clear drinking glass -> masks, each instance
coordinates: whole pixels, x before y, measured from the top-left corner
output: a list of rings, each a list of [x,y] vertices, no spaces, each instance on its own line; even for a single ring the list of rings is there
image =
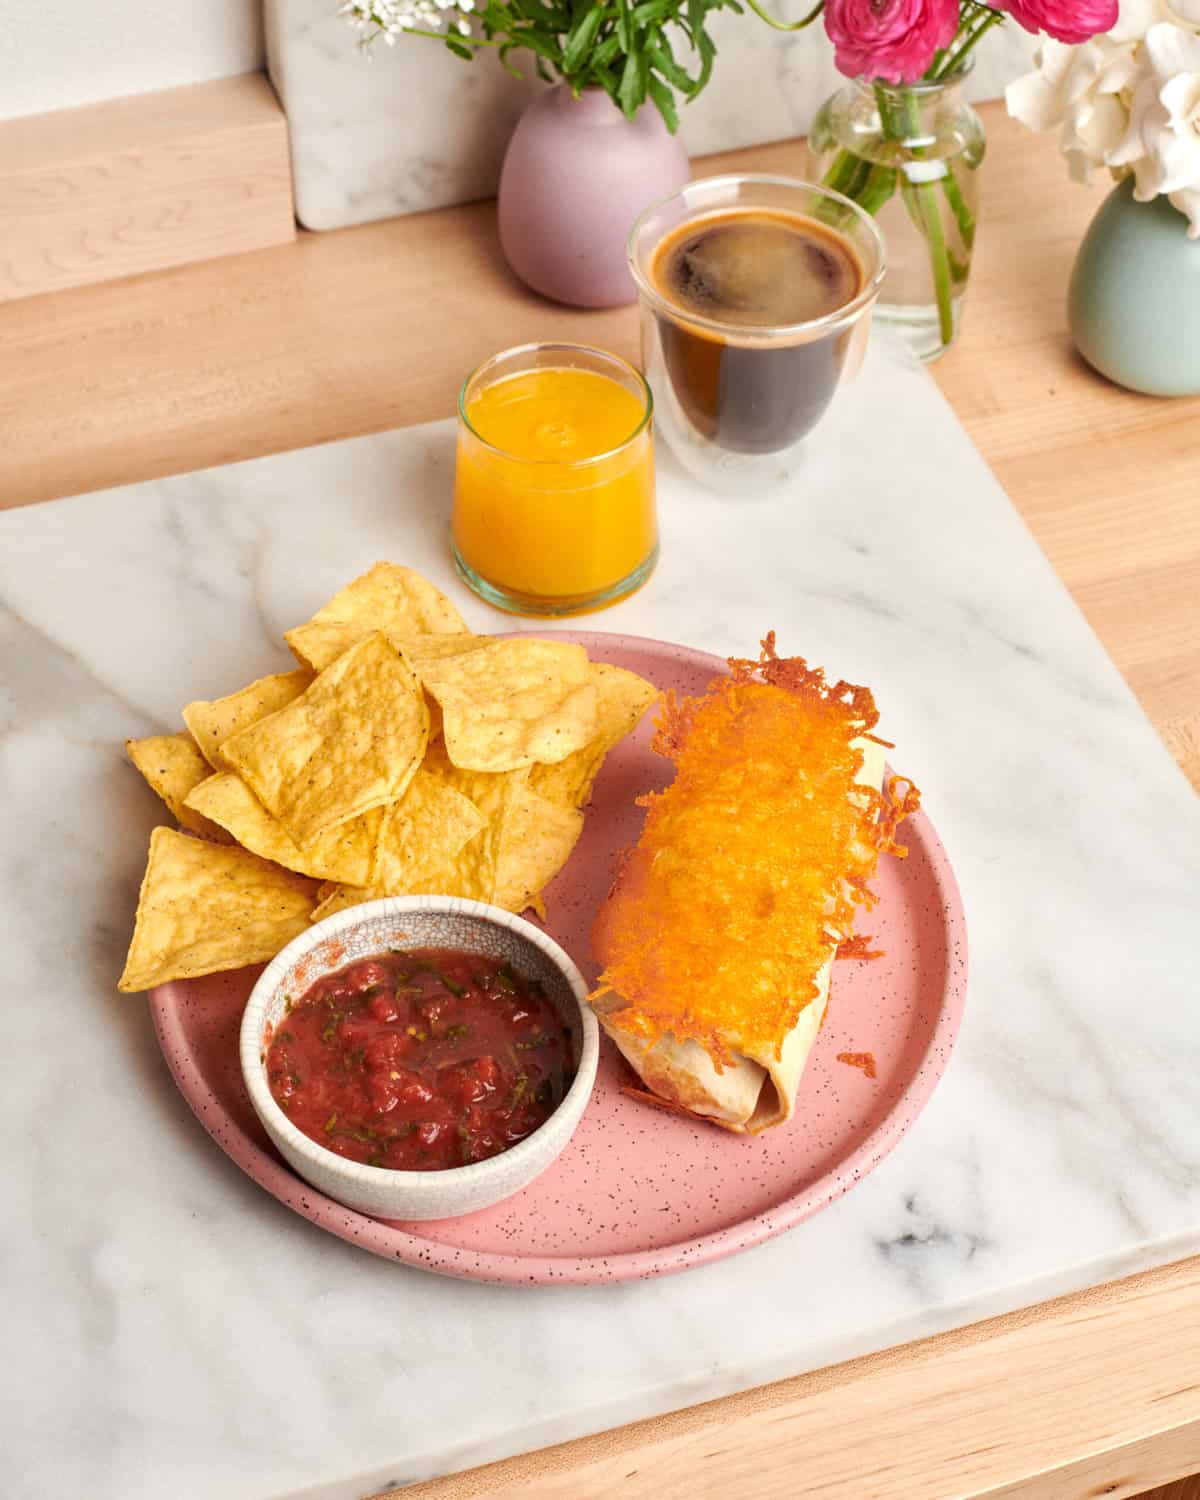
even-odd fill
[[[870,215],[838,192],[790,178],[755,174],[734,174],[698,180],[648,209],[632,228],[628,250],[630,267],[639,291],[643,365],[655,398],[657,427],[689,473],[714,489],[745,494],[785,481],[797,467],[803,441],[827,409],[842,379],[856,370],[864,351],[871,313],[885,270],[884,240]],[[791,222],[820,241],[833,241],[857,268],[854,294],[829,314],[803,322],[768,325],[738,321],[716,306],[702,314],[672,297],[661,266],[664,248],[678,245],[687,225],[698,231],[748,214]]]
[[[528,615],[569,615],[606,607],[637,589],[653,572],[658,550],[651,394],[644,377],[625,360],[604,351],[562,342],[520,346],[492,357],[467,378],[460,393],[452,533],[454,559],[461,577],[485,600],[510,612]]]

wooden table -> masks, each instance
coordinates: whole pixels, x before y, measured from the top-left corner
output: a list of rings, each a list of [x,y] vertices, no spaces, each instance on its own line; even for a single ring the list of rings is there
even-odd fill
[[[449,415],[462,374],[500,346],[564,336],[636,354],[636,321],[629,310],[588,314],[547,305],[512,282],[500,257],[490,203],[316,236],[303,234],[294,245],[0,306],[0,507],[38,501]],[[676,1414],[405,1491],[406,1500],[628,1497],[865,1500],[1125,1497],[1200,1469],[1200,1258],[925,1341]],[[990,105],[985,111],[992,149],[965,336],[934,374],[1195,786],[1200,779],[1200,402],[1136,397],[1095,378],[1071,351],[1064,325],[1065,286],[1074,249],[1103,190],[1071,187],[1051,141],[1027,136]],[[704,165],[801,172],[800,147],[790,143],[727,154]]]

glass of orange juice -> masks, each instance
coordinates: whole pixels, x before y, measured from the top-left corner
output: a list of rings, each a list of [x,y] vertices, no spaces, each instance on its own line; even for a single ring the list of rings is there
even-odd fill
[[[543,343],[515,348],[494,356],[467,378],[460,393],[452,535],[455,562],[462,577],[485,600],[507,611],[529,615],[569,615],[601,608],[628,595],[649,578],[658,556],[651,393],[642,375],[623,359],[603,351],[566,343]]]

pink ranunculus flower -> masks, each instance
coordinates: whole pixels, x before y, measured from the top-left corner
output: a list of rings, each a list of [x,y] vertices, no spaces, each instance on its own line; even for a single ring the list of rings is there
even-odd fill
[[[1080,44],[1113,29],[1118,22],[1119,0],[998,0],[998,7],[1009,14],[1026,30],[1035,34],[1043,32],[1057,40],[1070,45]]]
[[[824,13],[826,29],[835,48],[837,68],[846,76],[878,78],[893,83],[916,82],[926,73],[937,51],[948,46],[959,27],[960,0],[827,0]]]

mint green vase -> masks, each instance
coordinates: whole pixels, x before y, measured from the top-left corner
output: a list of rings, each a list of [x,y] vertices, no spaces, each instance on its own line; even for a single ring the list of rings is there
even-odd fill
[[[1200,394],[1200,241],[1187,237],[1187,219],[1162,196],[1144,203],[1134,200],[1132,179],[1117,185],[1099,210],[1080,247],[1070,283],[1068,312],[1071,335],[1082,357],[1104,376],[1129,389],[1161,397]]]

